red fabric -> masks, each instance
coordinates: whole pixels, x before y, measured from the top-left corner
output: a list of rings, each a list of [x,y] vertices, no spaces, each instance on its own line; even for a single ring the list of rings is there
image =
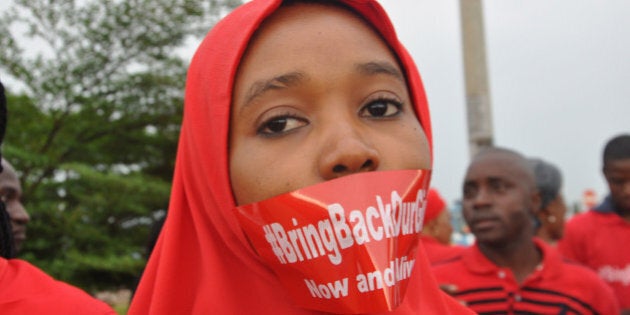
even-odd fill
[[[441,243],[434,238],[426,235],[422,235],[421,238],[422,243],[426,252],[427,257],[430,263],[433,264],[453,258],[461,254],[466,247],[455,245],[445,245]]]
[[[228,140],[230,105],[234,79],[240,59],[252,35],[260,23],[278,8],[282,0],[254,0],[239,7],[214,27],[197,50],[189,69],[185,98],[185,110],[178,151],[168,216],[130,308],[129,314],[251,314],[317,314],[311,311],[296,308],[291,303],[287,293],[273,274],[257,257],[249,245],[239,226],[234,210],[235,205],[230,185],[228,170]],[[394,30],[382,8],[372,0],[347,0],[342,1],[356,10],[379,31],[398,56],[405,71],[415,107],[426,135],[431,139],[431,128],[427,103],[419,74],[409,55],[397,40]],[[429,271],[429,266],[422,252],[416,263],[404,303],[393,314],[467,314],[464,309],[440,291]]]
[[[105,303],[92,297],[83,291],[65,283],[57,281],[27,262],[16,259],[7,260],[0,257],[0,315],[39,315],[43,314],[60,315],[82,315],[87,314],[116,315],[115,311]]]
[[[464,301],[477,313],[508,314],[618,314],[618,306],[611,289],[590,270],[576,263],[564,261],[556,250],[537,238],[536,245],[542,252],[543,260],[539,267],[519,285],[510,269],[497,266],[485,257],[476,245],[467,249],[457,258],[434,266],[433,273],[440,284],[453,284],[457,286],[456,298]]]
[[[614,290],[622,308],[630,309],[630,251],[627,246],[630,242],[630,224],[615,213],[602,213],[593,210],[574,216],[565,226],[564,235],[558,244],[558,250],[567,257],[585,265],[596,271]]]
[[[440,213],[446,209],[447,205],[445,201],[436,189],[430,188],[427,197],[427,204],[425,212],[424,220],[424,224],[436,218]]]

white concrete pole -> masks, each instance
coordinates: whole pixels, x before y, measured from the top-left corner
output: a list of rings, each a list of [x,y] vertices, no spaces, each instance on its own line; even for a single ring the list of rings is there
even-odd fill
[[[460,0],[460,7],[464,64],[468,130],[469,148],[471,157],[475,155],[480,149],[493,145],[493,136],[492,117],[486,59],[483,14],[483,10],[481,0]]]

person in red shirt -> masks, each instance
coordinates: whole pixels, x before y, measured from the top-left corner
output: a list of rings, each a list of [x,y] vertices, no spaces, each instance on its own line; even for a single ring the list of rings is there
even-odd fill
[[[36,267],[25,261],[13,258],[15,252],[14,247],[12,228],[9,214],[6,210],[4,200],[0,200],[0,315],[38,315],[42,314],[61,315],[116,315],[115,311],[105,303],[92,297],[82,290],[65,283],[57,281]],[[0,81],[0,145],[4,137],[6,126],[6,99],[4,87]]]
[[[25,261],[18,259],[7,259],[0,256],[0,313],[4,315],[38,315],[42,314],[61,315],[116,315],[117,313],[106,303],[95,298],[78,288],[54,279],[36,267]]]
[[[541,208],[537,215],[538,224],[536,235],[544,241],[553,246],[557,245],[558,240],[562,238],[564,230],[565,221],[565,217],[567,209],[561,190],[562,184],[562,176],[560,170],[554,165],[541,159],[535,158],[530,158],[529,160],[535,176],[536,183],[541,199]]]
[[[465,247],[459,246],[455,246],[451,244],[451,236],[453,229],[450,220],[450,215],[447,204],[436,188],[430,188],[427,196],[426,207],[421,238],[425,250],[430,263],[433,263],[451,258],[457,255]]]
[[[589,269],[576,263],[566,261],[546,243],[534,237],[534,224],[536,212],[540,210],[540,200],[532,170],[526,158],[514,151],[502,148],[488,148],[474,157],[466,172],[463,185],[463,215],[477,242],[457,257],[434,265],[433,272],[441,286],[450,288],[452,294],[479,314],[617,314],[618,306],[611,289]]]
[[[558,245],[558,249],[562,254],[595,270],[603,280],[607,282],[614,290],[621,306],[623,314],[630,314],[630,251],[627,246],[630,242],[630,134],[623,134],[610,139],[603,150],[603,173],[608,185],[610,193],[603,202],[587,212],[576,215],[567,222],[564,235]]]
[[[431,161],[430,116],[420,77],[412,60],[395,35],[394,29],[379,3],[370,0],[310,1],[253,0],[232,11],[209,32],[192,59],[187,78],[184,112],[170,204],[165,222],[127,314],[325,314],[329,313],[406,314],[468,314],[472,313],[438,289],[419,241],[420,220]],[[373,207],[345,208],[347,199],[370,197],[364,190],[378,187],[391,187],[398,177],[411,172],[413,185],[399,191],[413,191],[413,202],[406,202],[394,191],[377,195]],[[418,249],[379,266],[372,263],[398,250],[403,239]],[[339,273],[343,280],[325,283],[312,281]],[[313,190],[324,191],[323,197],[313,198],[310,194]],[[342,272],[363,269],[361,274]],[[322,200],[334,195],[334,203]],[[408,285],[396,287],[403,278]],[[418,180],[424,188],[417,190]],[[314,269],[299,268],[307,264]]]

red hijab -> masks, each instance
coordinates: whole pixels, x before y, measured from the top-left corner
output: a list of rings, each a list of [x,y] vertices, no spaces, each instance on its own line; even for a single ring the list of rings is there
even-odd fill
[[[231,189],[228,162],[228,140],[231,96],[237,68],[251,38],[259,25],[281,5],[282,0],[254,0],[239,7],[217,24],[209,33],[199,47],[190,65],[187,81],[184,118],[180,138],[168,216],[130,308],[129,314],[317,314],[317,312],[297,308],[293,306],[286,292],[274,275],[257,257],[242,232],[234,212],[235,203]],[[371,0],[343,0],[379,32],[398,57],[404,70],[417,114],[427,136],[431,140],[431,128],[427,103],[420,77],[410,56],[399,42],[390,21],[379,4]],[[446,296],[438,289],[425,257],[418,257],[404,303],[390,314],[449,314],[458,304]]]

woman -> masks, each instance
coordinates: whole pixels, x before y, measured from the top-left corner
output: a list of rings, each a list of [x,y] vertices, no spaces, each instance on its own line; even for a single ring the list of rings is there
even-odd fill
[[[381,7],[375,1],[297,1],[261,0],[247,3],[227,16],[209,33],[194,57],[188,75],[185,110],[168,217],[130,308],[130,314],[318,314],[322,313],[463,314],[467,311],[440,291],[428,271],[428,264],[418,243],[418,233],[389,235],[389,229],[371,227],[371,236],[380,235],[383,240],[360,238],[344,224],[344,211],[331,213],[330,219],[299,226],[307,219],[306,212],[269,212],[264,215],[287,215],[296,228],[286,233],[294,236],[292,245],[283,238],[285,231],[279,223],[258,226],[256,212],[266,205],[282,206],[282,198],[292,198],[292,191],[318,189],[347,196],[365,177],[345,176],[360,173],[372,174],[371,183],[388,183],[381,178],[399,180],[399,173],[373,171],[413,170],[419,196],[423,198],[431,168],[429,113],[419,75],[410,57],[396,38],[393,28]],[[345,278],[343,298],[330,296],[334,288],[312,282],[291,288],[285,277],[297,269],[286,268],[299,258],[318,256],[314,251],[301,255],[296,240],[304,241],[308,225],[317,230],[325,232],[312,248],[324,250],[324,244],[339,246],[321,253],[322,263],[343,268],[365,268],[358,256],[377,252],[381,243],[404,244],[404,258],[416,261],[409,279],[397,279],[375,295],[379,303],[368,305],[355,290],[355,278]],[[334,268],[319,270],[316,262],[312,271],[314,276],[338,271]],[[370,275],[381,274],[387,284],[388,266],[382,266]],[[368,241],[375,246],[375,252],[360,246],[347,246]],[[256,231],[270,232],[258,238]],[[328,205],[329,212],[340,208]],[[299,203],[309,198],[290,200]],[[349,297],[358,299],[347,303]]]
[[[451,236],[453,229],[450,220],[450,215],[447,203],[440,194],[436,188],[430,188],[426,198],[426,211],[425,209],[423,228],[421,238],[423,246],[427,255],[428,260],[432,264],[452,258],[460,254],[465,247],[451,244]]]
[[[541,199],[541,205],[540,210],[537,215],[537,229],[536,236],[554,247],[562,237],[564,232],[565,218],[567,207],[561,192],[562,182],[562,175],[559,169],[554,165],[541,159],[535,158],[529,158],[529,162],[534,172],[536,183]]]

